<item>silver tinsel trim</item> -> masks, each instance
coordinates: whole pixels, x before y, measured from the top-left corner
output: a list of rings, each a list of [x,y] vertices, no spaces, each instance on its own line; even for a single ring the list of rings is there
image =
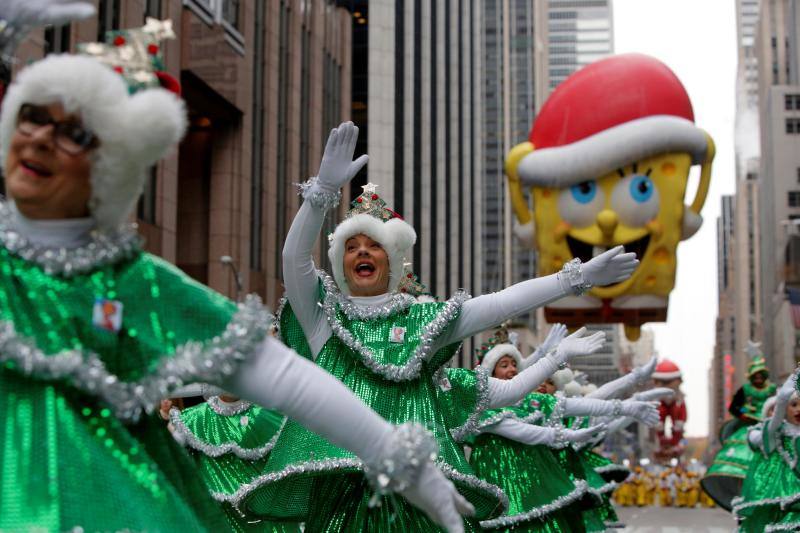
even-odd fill
[[[274,472],[256,477],[250,482],[242,485],[234,494],[211,493],[215,500],[229,503],[240,510],[243,502],[253,491],[265,485],[280,481],[291,476],[313,473],[329,473],[346,469],[350,470],[355,469],[363,472],[363,462],[355,458],[339,458],[305,462],[288,466],[278,472]],[[508,498],[499,487],[482,480],[472,475],[460,473],[448,464],[437,460],[436,465],[444,474],[450,480],[467,486],[471,489],[490,493],[499,500],[503,509],[508,509]]]
[[[622,412],[622,401],[618,399],[614,399],[616,400],[612,400],[613,408],[611,415],[613,418],[617,418],[621,416]]]
[[[597,489],[593,488],[589,488],[587,492],[599,498],[601,498],[608,493],[616,489],[618,485],[618,483],[612,481],[605,484],[601,487]]]
[[[135,231],[135,225],[122,226],[117,232],[109,233],[93,231],[91,242],[83,246],[71,249],[46,247],[31,243],[14,229],[12,221],[13,212],[6,202],[0,202],[0,244],[11,253],[37,265],[49,275],[70,277],[92,271],[101,266],[112,264],[131,257],[140,251],[142,239]]]
[[[318,177],[315,176],[303,183],[299,184],[299,194],[314,207],[325,211],[337,207],[341,200],[341,192],[338,191],[334,193],[326,191],[318,184]]]
[[[779,431],[779,434],[776,439],[776,447],[784,462],[793,470],[795,469],[798,463],[798,457],[791,454],[785,447],[783,442],[782,433],[785,433],[786,422],[783,422]],[[798,437],[795,436],[790,437],[792,446],[795,450],[797,449],[796,442]]]
[[[773,524],[767,525],[764,531],[766,533],[788,531],[795,531],[795,532],[800,530],[800,521],[795,521],[790,523],[777,524]]]
[[[375,306],[360,306],[355,304],[346,296],[339,291],[335,281],[325,271],[317,270],[318,274],[323,284],[326,294],[326,302],[329,297],[332,302],[336,304],[349,320],[368,321],[382,319],[392,316],[397,313],[404,311],[416,302],[416,298],[408,294],[400,293],[396,293],[392,295],[389,302],[383,305]]]
[[[173,426],[173,431],[178,434],[184,444],[210,457],[218,457],[230,453],[244,460],[252,461],[264,458],[273,448],[279,437],[286,422],[285,417],[280,427],[273,437],[263,446],[256,448],[244,448],[234,442],[230,442],[219,445],[213,445],[205,442],[198,437],[186,426],[181,417],[181,411],[173,407],[170,411],[170,421]]]
[[[540,519],[552,513],[570,505],[577,501],[586,494],[589,489],[586,481],[582,480],[577,480],[574,484],[574,489],[569,493],[563,496],[557,498],[548,504],[535,508],[523,513],[512,515],[505,515],[491,520],[487,520],[480,522],[481,527],[487,529],[508,528],[533,519]]]
[[[434,437],[420,424],[409,422],[396,426],[386,449],[388,453],[383,456],[378,464],[364,466],[364,474],[374,491],[373,502],[377,503],[380,496],[402,491],[416,484],[423,469],[429,461],[435,461],[438,454],[438,444]]]
[[[225,402],[220,399],[219,396],[212,396],[206,400],[209,406],[216,414],[227,417],[239,415],[249,409],[253,404],[244,400],[239,400],[235,402]]]
[[[574,295],[581,295],[592,288],[592,284],[585,280],[581,268],[582,264],[580,258],[575,258],[564,264],[558,275],[560,280],[565,280],[571,289]]]
[[[553,425],[554,435],[553,444],[549,447],[556,449],[562,449],[568,446],[569,443],[566,439],[564,433],[564,427],[561,425]]]
[[[474,409],[463,425],[450,430],[452,438],[458,443],[463,442],[466,438],[479,433],[479,422],[481,414],[488,408],[489,400],[489,370],[479,365],[475,370],[476,384],[475,383],[477,396]]]
[[[275,312],[273,321],[271,325],[275,335],[281,341],[285,342],[281,334],[281,329],[280,325],[281,317],[285,307],[288,303],[288,299],[285,295],[280,298],[278,305],[276,312]]]
[[[555,394],[557,400],[547,421],[548,425],[554,426],[557,425],[562,425],[562,421],[565,417],[566,407],[567,398],[560,391]]]
[[[431,349],[435,340],[458,315],[464,302],[471,298],[466,292],[459,290],[446,303],[433,320],[424,327],[420,336],[420,342],[415,352],[404,365],[398,365],[378,362],[375,358],[373,352],[358,339],[345,327],[341,324],[337,316],[338,290],[334,284],[328,285],[332,280],[323,272],[323,283],[325,284],[326,294],[322,307],[333,333],[349,348],[361,356],[362,363],[374,373],[394,382],[413,380],[418,377],[423,364],[431,355]],[[376,313],[382,312],[376,309]]]
[[[628,472],[631,470],[621,465],[616,464],[612,463],[607,465],[601,466],[594,469],[595,472],[599,474],[619,471]]]
[[[26,376],[47,380],[65,380],[77,389],[98,398],[113,408],[116,416],[122,420],[136,422],[143,412],[152,412],[162,399],[170,396],[170,392],[189,383],[200,382],[217,382],[234,372],[240,362],[250,357],[264,338],[272,316],[257,297],[250,294],[240,306],[222,334],[206,342],[188,342],[176,348],[174,355],[163,357],[156,370],[137,382],[124,382],[109,372],[97,354],[84,350],[68,350],[49,355],[38,348],[33,340],[19,336],[11,322],[0,322],[0,363],[13,363],[16,371]]]
[[[795,494],[787,497],[769,498],[745,502],[741,496],[734,497],[731,502],[732,506],[732,513],[737,520],[741,520],[743,518],[737,515],[740,511],[746,508],[768,506],[778,506],[782,510],[795,503],[800,499],[800,495]]]

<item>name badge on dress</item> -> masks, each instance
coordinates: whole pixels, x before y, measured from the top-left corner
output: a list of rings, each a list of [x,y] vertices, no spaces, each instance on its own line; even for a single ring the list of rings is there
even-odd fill
[[[122,302],[101,298],[96,298],[93,307],[93,324],[96,328],[113,332],[119,332],[122,325],[122,320],[123,306]]]
[[[404,339],[406,330],[404,327],[397,326],[393,326],[390,331],[390,336],[389,340],[393,343],[404,343]]]

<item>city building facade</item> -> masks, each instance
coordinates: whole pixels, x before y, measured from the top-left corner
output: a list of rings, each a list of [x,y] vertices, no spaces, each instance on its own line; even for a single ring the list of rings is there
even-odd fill
[[[797,230],[800,217],[800,152],[797,148],[800,141],[800,8],[795,0],[761,0],[756,43],[759,77],[760,160],[758,180],[759,185],[761,309],[764,348],[773,377],[779,380],[794,369],[798,360],[798,338],[788,298],[788,289],[800,288],[800,235]]]

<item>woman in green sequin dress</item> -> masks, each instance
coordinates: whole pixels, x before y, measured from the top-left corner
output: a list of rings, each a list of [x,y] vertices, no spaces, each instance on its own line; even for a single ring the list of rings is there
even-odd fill
[[[472,450],[469,462],[479,477],[501,487],[509,497],[509,509],[503,516],[480,523],[484,529],[497,531],[564,532],[583,531],[583,522],[570,515],[569,507],[584,497],[589,489],[584,481],[570,479],[553,455],[551,448],[562,448],[570,442],[583,441],[595,435],[603,426],[575,431],[557,427],[545,427],[540,424],[552,411],[557,398],[545,394],[531,393],[515,406],[487,411],[483,414],[476,431],[478,435],[469,440]],[[493,377],[500,379],[512,379],[523,365],[521,354],[512,344],[500,344],[491,348],[481,360],[480,367],[492,372]]]
[[[721,508],[731,511],[731,500],[741,493],[742,485],[754,456],[746,438],[751,427],[762,420],[762,411],[767,400],[775,394],[776,384],[769,382],[769,373],[765,359],[756,343],[750,342],[746,350],[752,359],[749,365],[747,375],[748,381],[736,392],[728,409],[734,419],[726,423],[720,433],[722,445],[701,482],[703,489]]]
[[[364,192],[354,203],[354,212],[340,224],[328,240],[333,279],[315,269],[313,258],[314,245],[322,228],[327,210],[338,204],[341,189],[366,162],[366,155],[352,162],[358,131],[350,122],[332,130],[318,175],[303,186],[303,203],[288,233],[283,252],[283,271],[288,303],[280,315],[281,339],[339,379],[370,406],[393,422],[417,421],[432,429],[439,445],[437,462],[475,509],[477,519],[492,518],[504,510],[506,497],[496,486],[477,479],[452,435],[452,417],[441,408],[436,388],[448,386],[433,379],[439,369],[453,356],[462,340],[510,318],[568,294],[579,292],[589,283],[627,278],[637,265],[635,257],[615,248],[583,265],[573,262],[560,274],[524,282],[495,294],[472,299],[462,292],[441,303],[421,303],[399,291],[405,258],[409,256],[417,234],[382,202],[371,184],[364,187]],[[289,421],[276,444],[262,478],[238,495],[242,506],[251,512],[272,518],[302,520],[309,531],[435,531],[435,526],[401,500],[375,499],[364,483],[362,464],[346,452]],[[511,405],[536,385],[518,380],[518,386],[495,386],[490,377],[486,389],[471,389],[473,406]],[[558,364],[554,355],[543,362],[546,367]],[[594,344],[597,339],[590,337],[579,340]],[[464,374],[464,378],[477,386],[478,381]],[[471,520],[466,527],[474,529],[478,524]]]
[[[799,368],[787,380],[777,393],[777,398],[773,416],[752,428],[748,435],[748,440],[755,452],[742,488],[741,496],[733,500],[733,512],[739,523],[740,531],[748,533],[800,530],[800,394],[797,389]]]
[[[152,86],[130,95],[123,78],[102,62],[86,57],[54,54],[24,69],[6,94],[0,115],[0,141],[7,193],[12,201],[0,202],[0,459],[0,531],[63,531],[79,528],[88,531],[224,531],[227,521],[209,496],[188,455],[152,413],[160,400],[186,383],[211,382],[291,416],[363,458],[388,486],[405,474],[405,490],[415,496],[430,490],[445,494],[454,489],[428,461],[430,443],[417,432],[395,429],[362,404],[342,384],[268,335],[271,316],[255,297],[238,305],[194,281],[167,262],[141,251],[134,229],[124,225],[152,165],[178,143],[185,127],[185,109],[176,95]],[[124,35],[147,42],[152,36],[139,29]],[[459,532],[458,515],[446,523]],[[150,71],[148,79],[158,85],[158,78]],[[454,505],[441,508],[455,514]],[[441,509],[431,513],[441,521]]]
[[[260,473],[286,419],[280,414],[223,394],[209,396],[205,402],[182,410],[174,407],[169,411],[170,428],[176,440],[190,449],[198,470],[212,497],[222,505],[232,531],[239,533],[251,532],[294,533],[301,531],[298,523],[281,523],[255,519],[245,516],[230,505],[230,498],[242,485],[250,482]]]

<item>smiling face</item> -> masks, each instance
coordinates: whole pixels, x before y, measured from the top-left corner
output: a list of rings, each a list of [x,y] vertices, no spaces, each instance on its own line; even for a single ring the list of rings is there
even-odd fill
[[[72,155],[57,147],[54,141],[54,125],[48,125],[37,128],[28,134],[22,133],[18,128],[11,138],[4,171],[7,192],[24,216],[34,219],[58,219],[84,217],[89,215],[88,203],[91,196],[90,174],[91,164],[88,152]],[[54,121],[80,121],[78,117],[67,115],[59,103],[43,106]]]
[[[345,250],[343,259],[344,273],[350,292],[353,296],[375,296],[386,293],[388,289],[390,270],[388,255],[380,244],[364,234],[358,234],[347,240],[345,244]]]
[[[577,257],[584,262],[614,246],[624,245],[627,252],[635,252],[641,263],[630,279],[612,286],[592,288],[591,294],[600,298],[614,298],[623,294],[654,294],[660,296],[668,296],[674,285],[676,263],[676,248],[680,241],[686,187],[691,160],[689,155],[673,153],[647,158],[599,177],[562,189],[533,188],[536,244],[540,254],[540,276],[559,271],[565,262]]]
[[[537,391],[539,393],[551,395],[555,394],[556,390],[556,387],[552,379],[548,378],[538,386]]]
[[[509,380],[516,376],[518,372],[516,360],[510,356],[503,356],[497,362],[493,371],[493,377],[498,379]]]
[[[800,399],[795,394],[790,401],[787,407],[786,414],[786,421],[794,425],[800,425]]]

